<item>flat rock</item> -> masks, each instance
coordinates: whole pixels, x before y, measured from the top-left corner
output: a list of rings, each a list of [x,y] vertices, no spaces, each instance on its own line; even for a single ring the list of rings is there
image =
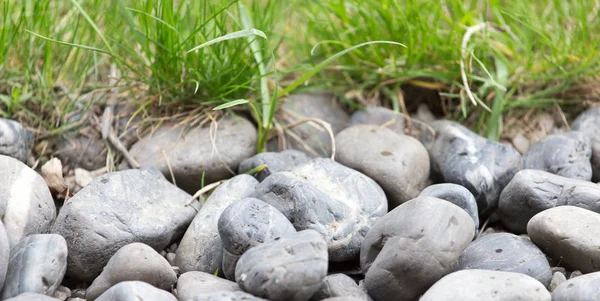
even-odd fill
[[[98,276],[111,257],[122,247],[133,242],[145,243],[156,250],[162,250],[175,240],[180,238],[196,214],[196,210],[190,206],[186,206],[191,196],[168,182],[160,172],[151,168],[144,168],[110,173],[97,177],[68,201],[61,209],[52,228],[53,233],[61,234],[66,240],[69,250],[67,274],[75,279],[90,282]]]
[[[176,252],[175,262],[182,272],[195,271],[200,271],[212,274],[220,268],[222,264],[222,252],[223,248],[221,239],[218,230],[218,220],[224,210],[233,202],[252,195],[258,182],[256,179],[249,175],[238,175],[226,181],[216,188],[210,196],[204,203],[188,228],[183,237]]]
[[[600,300],[600,272],[594,272],[571,279],[568,280],[559,285],[552,293],[552,301],[596,301]]]
[[[460,257],[456,268],[457,270],[472,269],[479,269],[521,273],[530,276],[539,281],[547,287],[552,279],[552,271],[544,253],[533,243],[529,239],[509,233],[494,233],[479,238],[472,242],[463,252]]]
[[[391,211],[382,218],[370,229],[363,242],[360,255],[360,261],[362,269],[365,274],[365,281],[364,285],[371,297],[375,300],[415,300],[439,279],[451,271],[452,265],[473,239],[475,228],[472,218],[461,208],[444,200],[431,197],[419,197],[403,204]]]
[[[470,190],[476,198],[480,216],[487,217],[497,206],[500,193],[513,177],[522,167],[522,157],[515,149],[484,138],[476,134],[465,127],[455,122],[443,120],[431,124],[436,132],[436,139],[430,152],[432,171],[441,178],[442,182],[459,184]]]
[[[600,203],[596,202],[600,199],[600,185],[586,181],[567,178],[538,170],[522,170],[516,174],[511,181],[501,193],[497,212],[503,225],[512,232],[519,234],[526,232],[527,223],[535,214],[554,207],[567,205],[580,207],[591,210],[595,212],[600,212]]]
[[[172,180],[170,167],[172,171],[178,186],[190,193],[194,193],[201,188],[203,173],[205,173],[204,183],[208,184],[234,176],[239,164],[245,159],[254,155],[256,151],[257,137],[256,129],[252,123],[243,117],[227,116],[218,121],[218,126],[213,123],[209,126],[189,128],[164,125],[134,144],[131,148],[130,153],[142,166],[153,167],[161,171],[167,178]]]
[[[0,215],[6,231],[10,245],[13,246],[18,243],[21,238],[32,234],[47,233],[51,223],[56,216],[56,209],[53,198],[47,185],[42,176],[17,159],[8,156],[0,155],[0,196]]]
[[[35,234],[24,238],[16,245],[12,247],[11,251],[6,279],[2,293],[2,300],[14,297],[26,292],[42,294],[51,296],[61,283],[66,272],[67,250],[67,245],[64,238],[59,235],[51,234]]]
[[[283,127],[295,124],[306,119],[319,119],[329,124],[334,135],[344,129],[348,124],[349,115],[340,105],[341,102],[335,98],[334,94],[326,93],[314,92],[312,93],[294,94],[289,96],[287,100],[282,104],[277,114],[277,118]],[[288,147],[302,151],[316,157],[318,156],[327,157],[331,156],[331,138],[326,130],[319,124],[308,122],[291,127],[287,130],[294,134],[285,134],[285,141]],[[269,147],[270,150],[278,150],[277,143],[281,144],[284,142],[276,138]]]
[[[127,281],[123,282],[120,282],[109,289],[96,299],[98,301],[135,301],[139,300],[148,301],[177,301],[177,298],[169,292],[159,289],[151,285],[141,281]]]
[[[408,120],[406,116],[384,107],[373,106],[369,106],[362,110],[357,111],[350,117],[350,125],[366,124],[375,125],[386,127],[400,135],[408,135],[417,139],[427,147],[431,146],[434,140],[435,133],[431,127],[425,122],[414,119]]]
[[[100,275],[94,280],[86,292],[86,300],[94,300],[111,287],[118,283],[128,281],[142,281],[161,289],[168,290],[174,285],[177,280],[177,276],[168,261],[149,246],[142,243],[131,243],[120,248],[110,259]]]
[[[256,296],[274,301],[307,301],[319,288],[327,273],[328,260],[327,245],[325,240],[321,234],[313,230],[304,230],[281,238],[277,240],[267,242],[250,249],[243,254],[238,262],[235,273],[236,282],[243,290]]]
[[[292,223],[297,230],[313,229],[325,236],[328,242],[329,260],[336,262],[348,261],[357,258],[363,238],[374,222],[387,212],[388,203],[384,192],[377,183],[362,173],[325,158],[318,158],[295,168],[290,172],[281,172],[275,173],[268,177],[257,187],[255,197],[268,203],[283,213]]]
[[[229,254],[234,256],[223,256],[223,270],[227,279],[235,279],[235,267],[237,263],[236,259],[249,249],[263,243],[281,238],[282,237],[296,232],[296,230],[289,220],[279,211],[274,207],[258,199],[252,198],[245,198],[241,200],[236,201],[225,209],[218,221],[218,229],[223,245],[224,250]]]
[[[449,202],[460,207],[468,213],[474,221],[475,227],[477,230],[479,227],[479,218],[478,214],[477,203],[472,193],[464,187],[460,185],[449,183],[444,183],[440,184],[435,184],[427,187],[421,192],[419,196],[423,197],[425,196],[438,198]]]
[[[361,172],[373,179],[383,188],[386,193],[390,208],[393,208],[417,196],[426,187],[429,180],[430,163],[427,149],[415,138],[404,135],[398,135],[389,129],[374,125],[355,125],[340,132],[336,137],[336,160],[346,166]]]
[[[456,300],[467,301],[479,301],[483,300],[506,301],[522,300],[533,301],[548,301],[553,300],[550,294],[540,282],[529,276],[519,273],[499,271],[481,270],[464,270],[452,273],[444,277],[434,284],[422,297],[419,301],[452,301]]]
[[[291,149],[280,152],[268,152],[260,153],[241,162],[238,168],[238,173],[241,174],[252,170],[263,165],[266,167],[255,175],[256,179],[262,182],[267,177],[274,172],[289,171],[291,170],[296,166],[306,163],[310,160],[309,156],[302,152],[294,149]]]
[[[237,283],[204,272],[190,271],[192,272],[187,272],[181,275],[177,281],[177,293],[179,301],[190,301],[199,295],[209,295],[217,293],[230,292],[235,292],[241,290],[237,284]]]
[[[527,232],[533,242],[547,255],[553,259],[561,262],[561,265],[571,270],[579,270],[585,273],[600,271],[600,252],[598,252],[598,246],[600,246],[600,214],[582,208],[571,206],[562,206],[549,209],[539,213],[530,220],[527,227]]]
[[[572,123],[570,128],[574,131],[580,131],[590,138],[592,149],[592,159],[591,159],[593,174],[593,180],[596,182],[600,182],[600,107],[593,107],[580,114]]]
[[[589,181],[592,177],[592,171],[591,160],[592,150],[590,140],[586,135],[580,132],[566,132],[568,133],[550,135],[543,138],[539,141],[535,143],[523,157],[523,168],[543,170],[551,173],[569,178],[578,179]]]
[[[233,292],[225,291],[227,292],[218,292],[202,294],[194,297],[191,301],[266,301],[266,300],[241,291],[237,291]]]
[[[367,295],[358,285],[355,280],[348,276],[340,273],[332,274],[325,277],[319,289],[313,295],[310,300],[313,301],[317,301],[329,298],[339,297],[350,298],[355,298],[363,301],[368,299]]]
[[[4,155],[12,157],[24,163],[25,163],[32,147],[33,139],[33,135],[22,126],[19,122],[12,120],[0,118],[0,155]]]
[[[4,300],[8,301],[56,301],[61,299],[59,299],[53,298],[46,295],[34,293],[28,293],[23,293],[15,297],[10,298]]]
[[[10,250],[10,246],[7,235],[6,231],[2,222],[0,220],[0,291],[2,291],[5,281],[9,263]]]

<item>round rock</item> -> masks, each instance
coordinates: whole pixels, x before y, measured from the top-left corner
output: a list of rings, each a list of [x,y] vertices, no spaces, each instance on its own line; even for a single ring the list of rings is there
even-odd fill
[[[479,218],[478,214],[477,203],[472,193],[464,187],[456,184],[448,183],[442,183],[429,186],[423,190],[419,196],[424,198],[425,196],[438,198],[449,202],[460,207],[468,213],[474,221],[475,227],[477,230],[479,227]]]
[[[168,261],[149,246],[141,243],[131,243],[118,250],[110,259],[100,275],[94,280],[86,292],[86,300],[94,300],[111,287],[118,283],[126,281],[142,281],[161,289],[168,290],[174,285],[177,280],[177,276]]]
[[[329,298],[339,297],[350,298],[356,298],[360,300],[368,300],[367,294],[359,287],[355,280],[344,274],[339,273],[335,274],[331,274],[325,277],[319,289],[313,295],[310,300],[313,301],[317,301]]]
[[[93,281],[100,273],[109,260],[121,247],[134,242],[144,243],[156,250],[163,250],[171,243],[180,238],[196,214],[196,210],[191,206],[186,206],[191,196],[168,182],[160,172],[154,169],[131,170],[109,173],[96,178],[74,196],[62,207],[52,228],[53,233],[61,234],[66,240],[69,250],[67,273],[73,278],[88,282]]]
[[[177,301],[177,298],[168,292],[157,288],[151,285],[141,281],[128,281],[124,282],[120,282],[109,289],[96,299],[98,301],[131,301],[135,300],[152,301]]]
[[[0,155],[4,155],[12,157],[26,164],[28,155],[32,146],[33,140],[32,133],[23,128],[23,127],[19,122],[12,120],[0,118]]]
[[[243,290],[256,296],[275,301],[307,301],[319,288],[323,280],[327,274],[328,260],[327,245],[325,240],[321,234],[313,230],[304,230],[281,238],[278,240],[267,242],[252,248],[243,254],[238,262],[235,273],[236,282]]]
[[[32,234],[47,233],[50,225],[56,216],[56,209],[55,204],[49,189],[43,178],[35,171],[17,159],[8,156],[0,155],[0,197],[0,214],[11,246],[17,244],[21,238]]]
[[[523,170],[518,172],[502,192],[500,196],[499,206],[497,212],[503,225],[512,232],[519,234],[526,232],[527,223],[536,214],[545,210],[558,206],[568,205],[580,207],[591,210],[595,212],[600,212],[600,203],[596,201],[600,200],[600,186],[591,182],[563,177],[539,170]]]
[[[472,269],[481,269],[521,273],[532,277],[539,281],[546,286],[549,286],[552,276],[552,271],[544,253],[533,243],[529,239],[509,233],[494,233],[479,238],[472,242],[463,252],[460,257],[456,268],[457,270]]]
[[[7,234],[3,224],[0,220],[0,291],[2,291],[5,281],[9,263],[10,247]]]
[[[328,242],[329,260],[336,262],[351,260],[357,258],[363,238],[374,222],[387,212],[387,200],[384,192],[377,183],[362,173],[325,158],[318,158],[295,168],[290,172],[282,172],[274,173],[263,181],[257,188],[255,196],[275,207],[287,217],[297,230],[313,229],[325,236]]]
[[[268,152],[260,153],[241,162],[238,169],[238,173],[242,174],[264,165],[264,169],[258,172],[255,176],[258,181],[262,181],[271,174],[275,172],[286,171],[290,171],[296,166],[306,163],[311,159],[304,153],[300,151],[291,149],[280,152]]]
[[[573,278],[568,280],[559,285],[552,293],[552,301],[596,301],[600,300],[600,272],[595,272]]]
[[[580,131],[590,138],[592,149],[592,159],[591,159],[593,175],[593,180],[596,182],[600,182],[600,107],[592,107],[584,112],[575,119],[571,125],[571,129],[574,131]]]
[[[546,210],[535,215],[529,222],[527,228],[527,232],[533,242],[547,255],[556,261],[560,261],[563,266],[571,270],[579,270],[585,273],[600,271],[600,253],[598,249],[600,245],[600,214],[582,208],[571,206],[562,206]]]
[[[222,257],[223,245],[218,230],[218,220],[225,208],[235,201],[252,195],[258,182],[256,179],[249,175],[238,175],[226,181],[217,187],[210,196],[204,203],[188,228],[183,237],[176,252],[176,264],[182,272],[195,271],[200,271],[212,274],[220,268],[222,264]]]
[[[10,257],[6,279],[2,293],[2,300],[7,299],[27,292],[48,295],[52,295],[61,283],[66,272],[67,264],[67,245],[64,238],[58,235],[52,234],[36,234],[23,238],[17,245],[13,246],[10,252]]]
[[[455,122],[443,120],[431,123],[436,133],[436,139],[430,151],[432,170],[436,176],[440,177],[442,182],[458,184],[467,188],[476,198],[480,216],[487,217],[497,206],[500,193],[513,177],[522,167],[522,159],[520,153],[513,148],[484,138],[476,134],[465,127]]]
[[[462,208],[443,200],[430,197],[419,197],[403,204],[391,211],[382,218],[370,229],[363,242],[360,255],[360,261],[362,269],[366,276],[364,285],[371,297],[375,300],[394,300],[400,296],[407,300],[415,300],[439,279],[451,271],[452,265],[473,239],[475,227],[472,219]]]
[[[252,198],[246,198],[235,202],[225,209],[219,218],[218,225],[219,234],[222,240],[224,250],[230,255],[234,255],[227,258],[224,255],[223,266],[223,270],[227,279],[234,279],[235,275],[230,272],[235,272],[236,259],[249,249],[263,243],[281,238],[283,236],[296,232],[295,228],[285,216],[274,207],[258,199]]]
[[[550,294],[542,284],[533,278],[520,273],[484,270],[464,270],[449,274],[438,281],[418,300],[421,301],[453,301],[457,300],[466,301],[479,301],[483,300],[506,301],[522,300],[533,301],[549,301],[553,300]]]
[[[342,164],[359,171],[376,181],[385,190],[389,203],[389,207],[393,208],[417,196],[426,186],[429,180],[430,162],[427,150],[417,139],[404,135],[398,135],[389,129],[373,125],[357,125],[345,129],[336,136],[336,160]]]
[[[237,283],[221,278],[208,273],[192,271],[181,275],[177,281],[177,293],[179,301],[192,301],[196,296],[226,292],[235,292],[241,290],[237,284]]]
[[[202,179],[207,184],[232,177],[241,161],[254,155],[256,151],[257,135],[256,129],[252,123],[244,118],[236,116],[227,116],[217,121],[217,125],[211,122],[210,126],[189,128],[165,125],[150,133],[132,146],[130,153],[142,166],[153,167],[161,171],[167,178],[171,180],[171,170],[178,186],[190,193],[194,193],[201,188]]]
[[[523,164],[525,169],[534,169],[543,170],[551,173],[569,178],[584,180],[589,181],[592,177],[592,171],[591,160],[592,150],[589,138],[581,132],[566,132],[568,133],[550,135],[545,137],[533,145],[523,157]]]

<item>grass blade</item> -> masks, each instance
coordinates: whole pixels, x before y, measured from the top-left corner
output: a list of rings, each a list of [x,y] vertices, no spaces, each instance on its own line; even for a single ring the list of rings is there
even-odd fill
[[[261,37],[265,39],[267,38],[265,34],[261,31],[253,28],[249,29],[246,29],[230,33],[220,37],[213,39],[195,47],[187,51],[186,50],[186,54],[217,43],[224,41],[241,38],[249,37],[253,36],[257,36]]]
[[[249,103],[249,101],[245,99],[237,99],[239,100],[230,101],[216,107],[212,110],[220,110],[243,104]]]
[[[90,46],[83,45],[66,42],[53,39],[44,36],[28,30],[25,30],[26,32],[31,34],[42,39],[59,44],[83,49],[88,50],[99,52],[107,54],[111,54],[110,53],[102,49]]]

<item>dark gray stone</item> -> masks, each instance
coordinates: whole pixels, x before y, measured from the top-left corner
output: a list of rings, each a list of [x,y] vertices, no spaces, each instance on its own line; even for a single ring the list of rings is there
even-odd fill
[[[568,280],[557,286],[556,288],[552,293],[552,301],[600,301],[600,272],[594,272],[571,279]]]
[[[61,299],[59,299],[53,298],[46,295],[34,293],[24,293],[15,297],[7,299],[4,300],[9,301],[56,301]]]
[[[362,301],[368,300],[367,294],[359,287],[355,280],[348,276],[344,274],[339,273],[337,274],[331,274],[325,277],[319,289],[313,295],[310,300],[313,301],[317,301],[329,298],[339,297],[350,298],[355,298]]]
[[[1,118],[0,119],[0,155],[4,155],[12,157],[26,164],[33,142],[33,135],[27,130],[17,121]]]
[[[66,240],[69,248],[68,267],[67,272],[72,278],[90,282],[100,273],[109,260],[121,247],[134,242],[144,243],[156,250],[162,250],[174,241],[180,238],[196,214],[196,210],[190,206],[185,206],[192,197],[168,182],[159,171],[150,168],[109,173],[96,178],[68,201],[62,208],[52,228],[53,233],[61,234]]]
[[[468,213],[474,221],[475,227],[477,230],[479,227],[479,218],[478,214],[477,203],[472,193],[464,187],[460,185],[449,183],[442,183],[429,186],[423,190],[419,196],[421,197],[426,196],[438,198],[447,201],[460,207]]]
[[[217,121],[218,125],[211,123],[205,127],[195,127],[191,129],[182,126],[176,127],[168,125],[164,125],[134,144],[131,148],[130,153],[142,166],[154,167],[161,171],[167,179],[171,179],[170,167],[174,175],[176,184],[183,189],[190,193],[194,193],[201,188],[203,173],[205,173],[204,183],[208,184],[232,177],[240,164],[243,160],[256,154],[257,132],[253,124],[245,118],[236,116],[227,116]]]
[[[72,168],[82,168],[86,170],[95,170],[106,166],[107,164],[106,158],[107,152],[106,146],[101,137],[101,133],[96,133],[84,135],[77,133],[67,133],[57,137],[55,156],[59,158],[64,166],[68,166]]]
[[[224,276],[228,279],[235,280],[235,270],[237,263],[242,255],[236,255],[232,254],[226,250],[224,249],[223,248],[222,261],[222,271]]]
[[[376,182],[359,172],[326,158],[317,158],[306,164],[298,166],[290,172],[282,172],[274,173],[263,181],[257,188],[255,196],[273,206],[283,213],[292,223],[297,230],[313,229],[325,236],[328,242],[329,254],[329,260],[336,262],[348,261],[357,258],[363,238],[374,222],[387,212],[387,200],[384,192]]]
[[[236,291],[234,292],[217,292],[202,294],[194,297],[191,301],[265,301],[267,300],[252,295],[241,291]]]
[[[349,115],[340,105],[340,101],[333,95],[329,93],[324,93],[314,92],[312,93],[296,94],[290,95],[286,101],[282,104],[276,118],[278,119],[283,127],[295,124],[306,119],[318,119],[330,124],[332,131],[334,135],[348,126]],[[289,128],[285,136],[285,141],[288,147],[300,150],[314,156],[330,157],[331,153],[331,139],[327,131],[319,124],[307,122]],[[283,141],[276,139],[269,147],[270,152],[278,150],[277,143],[282,144]]]
[[[140,300],[147,301],[177,301],[177,298],[168,292],[157,288],[151,285],[141,281],[127,281],[123,282],[120,282],[109,289],[96,299],[98,301],[136,301]]]
[[[547,287],[550,283],[552,276],[551,268],[543,252],[534,244],[529,239],[509,233],[494,233],[479,238],[472,242],[463,252],[459,259],[456,270],[473,269],[479,269],[521,273],[532,277],[539,281]]]
[[[0,291],[2,291],[5,281],[9,263],[10,250],[10,246],[8,238],[6,231],[2,222],[0,220]]]
[[[590,138],[592,150],[592,159],[591,159],[593,174],[593,180],[596,182],[600,182],[600,107],[594,107],[587,110],[576,118],[571,125],[571,129],[574,131],[580,131]]]
[[[0,215],[6,231],[10,245],[14,247],[23,237],[34,234],[46,233],[56,216],[56,209],[53,198],[47,185],[43,178],[36,172],[23,163],[16,159],[8,156],[0,155],[0,199]]]
[[[597,202],[600,198],[600,185],[595,184],[587,181],[572,179],[559,176],[539,170],[522,170],[516,174],[512,180],[501,193],[497,212],[503,225],[509,230],[514,233],[520,234],[526,232],[527,223],[535,214],[554,207],[566,205],[576,206],[597,212],[600,212],[600,203]]]
[[[263,243],[281,238],[282,237],[296,232],[295,228],[285,216],[274,207],[258,199],[252,198],[246,198],[236,201],[225,209],[218,220],[218,229],[222,242],[224,250],[229,254],[224,256],[223,265],[223,270],[227,279],[235,279],[234,273],[237,262],[234,258],[240,256],[249,249]]]
[[[26,292],[43,294],[51,296],[61,283],[66,272],[67,250],[67,245],[64,238],[58,235],[52,234],[37,234],[23,238],[17,245],[13,246],[10,253],[10,257],[6,279],[2,293],[2,300],[14,297]]]
[[[243,198],[251,196],[253,194],[258,181],[249,175],[238,175],[226,181],[216,188],[210,196],[204,203],[188,228],[181,241],[177,249],[175,262],[182,272],[195,271],[200,271],[212,274],[222,266],[222,252],[223,248],[221,239],[218,230],[218,220],[224,210],[233,202]]]
[[[314,230],[306,230],[291,234],[274,241],[267,242],[250,249],[244,253],[238,262],[235,273],[236,282],[243,290],[256,296],[275,301],[307,301],[319,288],[327,273],[328,259],[326,242],[323,236]]]
[[[177,281],[177,294],[179,301],[190,301],[199,295],[209,295],[214,293],[231,292],[241,291],[237,283],[218,277],[208,273],[192,271],[181,275]]]
[[[527,232],[533,242],[547,255],[553,259],[561,262],[561,265],[571,270],[579,270],[585,273],[600,271],[600,252],[598,251],[600,244],[600,214],[582,208],[571,206],[562,206],[549,209],[539,213],[530,220],[527,227]]]
[[[436,132],[436,138],[430,153],[432,171],[445,182],[459,184],[470,190],[476,198],[480,216],[487,217],[497,206],[500,193],[513,177],[522,167],[522,157],[515,149],[484,138],[455,122],[443,120],[434,122],[432,126]]]
[[[370,296],[375,300],[415,300],[440,278],[450,272],[453,264],[473,239],[475,228],[472,218],[461,208],[444,200],[430,197],[419,197],[403,204],[391,211],[382,218],[370,229],[363,242],[360,255],[361,268],[365,274],[365,286]]]
[[[589,138],[581,132],[569,132],[562,134],[556,134],[547,136],[533,145],[523,157],[523,168],[543,170],[551,173],[569,178],[584,180],[589,181],[592,177],[592,168],[590,159],[592,154],[591,144]]]
[[[268,152],[260,153],[241,162],[238,169],[238,173],[244,173],[252,170],[262,165],[267,167],[255,175],[256,179],[261,182],[272,173],[276,172],[292,170],[295,166],[307,163],[311,158],[301,151],[291,149],[280,152]]]
[[[385,190],[389,204],[389,208],[393,208],[417,196],[427,185],[429,180],[430,162],[427,150],[419,141],[412,137],[404,135],[398,135],[389,129],[374,125],[355,125],[340,132],[336,137],[336,160],[342,164],[365,174],[377,182]]]
[[[177,280],[177,276],[166,259],[149,246],[141,243],[132,243],[124,246],[115,253],[110,259],[100,275],[95,279],[87,290],[86,295],[86,300],[94,300],[111,287],[121,282],[130,281],[142,281],[161,289],[168,290],[174,285]]]
[[[407,119],[404,115],[384,107],[370,106],[362,110],[357,111],[350,117],[350,125],[365,124],[377,125],[386,127],[400,135],[409,135],[417,139],[427,147],[430,147],[434,140],[435,133],[431,127],[426,124],[428,123],[413,119],[409,121]]]
[[[523,274],[510,272],[483,270],[464,270],[449,274],[438,281],[430,288],[426,292],[419,301],[453,301],[457,300],[466,301],[480,301],[484,300],[505,301],[523,300],[532,301],[548,301],[552,300],[550,294],[542,284],[533,278]]]

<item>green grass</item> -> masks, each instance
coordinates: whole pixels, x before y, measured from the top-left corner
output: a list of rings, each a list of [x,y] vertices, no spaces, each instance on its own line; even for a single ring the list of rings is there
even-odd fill
[[[65,96],[61,89],[74,94],[109,87],[108,71],[113,64],[121,71],[120,87],[132,89],[131,95],[141,106],[179,104],[210,105],[222,109],[243,105],[253,114],[258,125],[261,150],[269,131],[275,106],[279,98],[298,89],[326,88],[343,93],[350,90],[367,95],[383,94],[399,109],[395,93],[402,85],[411,84],[435,89],[452,102],[447,117],[453,119],[477,118],[476,130],[497,141],[502,129],[502,116],[509,110],[526,107],[546,107],[577,100],[556,97],[573,86],[595,80],[600,68],[598,57],[600,26],[597,1],[550,1],[448,0],[442,1],[402,0],[209,0],[205,1],[153,0],[0,0],[0,115],[8,117],[24,114],[38,126],[58,132],[66,126],[62,118],[73,110],[76,100]],[[466,31],[478,26],[482,29],[474,32],[465,47],[461,47]],[[473,94],[467,93],[466,82]]]

